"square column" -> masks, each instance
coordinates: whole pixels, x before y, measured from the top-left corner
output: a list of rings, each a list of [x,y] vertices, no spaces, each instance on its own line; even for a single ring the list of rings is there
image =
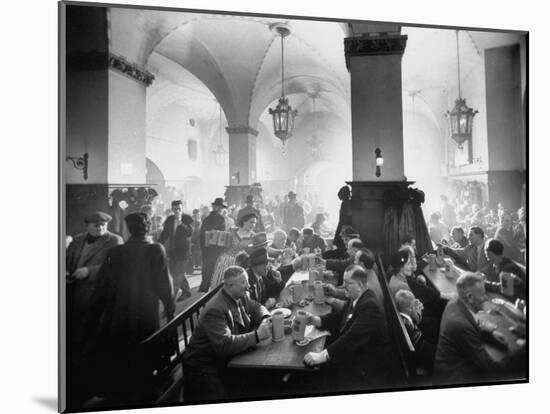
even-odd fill
[[[249,185],[255,182],[256,178],[256,139],[258,131],[248,126],[239,126],[235,127],[227,127],[226,129],[229,135],[229,160],[230,186]]]
[[[351,87],[352,137],[353,159],[353,179],[359,181],[375,180],[375,149],[379,147],[385,160],[380,180],[389,181],[404,181],[402,98],[401,69],[401,61],[408,36],[391,34],[369,33],[345,39],[346,64],[350,73]]]

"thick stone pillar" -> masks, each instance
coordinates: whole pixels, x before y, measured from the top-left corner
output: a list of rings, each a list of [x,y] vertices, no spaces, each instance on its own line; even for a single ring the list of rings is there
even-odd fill
[[[520,44],[494,48],[485,50],[485,70],[487,121],[488,159],[488,181],[489,203],[492,208],[496,208],[497,203],[501,202],[508,210],[516,210],[521,204],[525,181],[526,138],[524,124],[524,111],[522,89]]]
[[[346,63],[350,73],[351,85],[352,137],[353,161],[353,181],[366,181],[375,180],[375,149],[379,147],[385,160],[380,180],[389,181],[404,181],[402,98],[401,71],[401,61],[408,36],[401,35],[371,34],[345,38]]]
[[[259,132],[249,126],[243,126],[231,127],[226,128],[229,135],[229,163],[230,185],[226,187],[226,201],[232,204],[240,204],[244,203],[244,199],[249,192],[250,185],[254,183],[256,179],[256,138]]]
[[[146,180],[146,87],[152,83],[154,76],[144,69],[122,57],[110,53],[109,58],[109,153],[108,172],[108,181],[112,183],[135,184],[143,184]]]
[[[387,32],[379,32],[385,28],[378,26],[374,28],[378,33],[356,33],[374,29],[367,25],[354,27],[354,36],[345,39],[345,48],[346,64],[350,74],[351,84],[352,137],[353,159],[353,181],[347,183],[352,186],[352,224],[359,232],[366,246],[374,250],[384,252],[387,256],[392,252],[385,252],[384,218],[385,208],[383,201],[383,195],[386,190],[405,188],[409,185],[404,174],[401,69],[401,60],[406,44],[407,36],[399,35],[399,28],[394,26],[386,26]],[[375,148],[380,148],[384,161],[380,177],[376,177]]]

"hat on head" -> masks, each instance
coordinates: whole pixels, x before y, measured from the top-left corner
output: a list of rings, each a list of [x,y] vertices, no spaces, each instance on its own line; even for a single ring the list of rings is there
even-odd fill
[[[248,247],[254,249],[267,246],[268,243],[267,238],[267,234],[264,232],[259,232],[261,233],[257,233],[252,236],[251,243],[249,243]]]
[[[218,206],[224,208],[228,208],[227,205],[224,204],[223,198],[216,198],[214,202],[210,204],[213,206]]]
[[[254,200],[252,195],[247,195],[246,199],[246,203],[248,204],[252,204]]]
[[[98,211],[85,216],[84,221],[86,224],[95,223],[107,223],[111,221],[112,217],[104,212]]]
[[[292,191],[291,190],[288,194],[288,198],[291,199],[295,199],[296,197],[296,193]]]
[[[146,225],[149,221],[149,220],[146,214],[141,212],[134,212],[136,213],[131,213],[127,215],[124,219],[127,224],[132,225]]]
[[[398,269],[400,268],[409,260],[409,256],[408,252],[404,251],[400,251],[392,255],[391,258],[390,262],[393,269]]]
[[[171,206],[174,207],[180,205],[182,205],[182,201],[180,200],[174,200],[171,202]]]
[[[192,214],[195,214],[200,213],[199,209],[193,209]]]
[[[185,214],[182,214],[181,220],[183,224],[190,225],[194,222],[194,220],[190,215],[183,213]]]
[[[268,262],[268,256],[267,251],[265,247],[263,247],[255,250],[250,254],[249,259],[249,263],[251,267],[258,265],[267,264]]]

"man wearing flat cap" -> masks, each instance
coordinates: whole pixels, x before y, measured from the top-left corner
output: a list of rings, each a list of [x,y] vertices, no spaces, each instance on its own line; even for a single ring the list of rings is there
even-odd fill
[[[73,237],[73,240],[67,249],[66,254],[67,298],[67,315],[68,329],[73,326],[78,326],[89,307],[89,301],[96,287],[97,273],[105,258],[109,248],[124,243],[121,237],[108,231],[107,226],[111,220],[111,216],[103,212],[98,211],[86,216],[84,220],[87,231]]]
[[[200,244],[202,251],[202,277],[201,284],[199,288],[199,292],[207,292],[209,288],[212,277],[217,260],[223,251],[224,247],[213,245],[206,246],[205,239],[205,235],[207,231],[217,230],[218,231],[225,231],[226,227],[224,218],[221,213],[223,209],[227,209],[227,205],[224,204],[223,198],[216,198],[212,204],[212,210],[208,216],[202,221],[200,232]]]
[[[111,216],[103,212],[95,212],[84,217],[87,232],[74,236],[66,251],[66,303],[67,357],[68,379],[67,383],[74,387],[74,392],[68,392],[78,401],[79,390],[84,389],[83,383],[87,380],[80,372],[81,351],[77,345],[80,340],[78,333],[81,325],[90,308],[93,295],[97,287],[97,278],[99,270],[107,255],[109,248],[123,244],[121,237],[108,231],[107,226],[111,220]]]

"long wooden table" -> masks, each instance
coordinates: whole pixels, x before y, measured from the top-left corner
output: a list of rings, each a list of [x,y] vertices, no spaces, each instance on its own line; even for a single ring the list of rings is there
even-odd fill
[[[302,346],[298,346],[293,339],[291,334],[285,329],[285,335],[283,340],[276,342],[271,339],[264,340],[257,344],[255,348],[251,349],[232,358],[228,365],[229,368],[267,369],[290,371],[304,371],[313,369],[304,365],[304,356],[309,352],[319,352],[324,348],[326,337],[323,336],[311,341],[308,345]],[[292,313],[289,319],[293,318],[297,310],[302,309],[316,315],[321,316],[329,313],[333,310],[329,304],[317,304],[311,302],[304,307],[300,307],[295,304],[292,307]],[[280,299],[281,303],[291,295],[285,287],[281,295]],[[298,281],[304,278],[302,274],[296,274],[290,279],[293,281]]]
[[[486,349],[493,359],[497,361],[502,360],[507,354],[518,351],[521,347],[517,340],[525,339],[516,333],[510,330],[510,328],[518,329],[525,332],[526,325],[525,321],[512,315],[505,305],[496,304],[491,301],[496,298],[509,302],[501,295],[494,293],[487,293],[489,300],[482,305],[483,309],[476,314],[480,322],[489,322],[497,326],[496,331],[502,334],[506,342],[507,351],[492,344],[488,343]],[[466,272],[454,265],[448,278],[440,268],[431,270],[428,264],[423,270],[424,275],[429,279],[436,289],[443,293],[448,293],[457,294],[456,282],[459,276]]]

